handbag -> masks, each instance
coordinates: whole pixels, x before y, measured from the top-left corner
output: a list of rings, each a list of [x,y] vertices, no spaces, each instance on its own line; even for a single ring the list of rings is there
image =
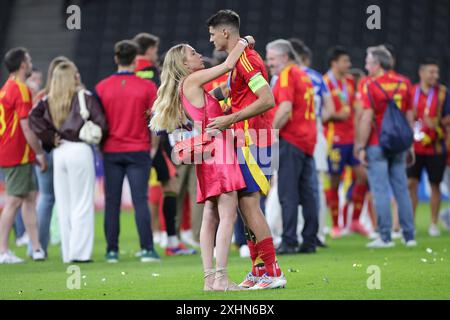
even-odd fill
[[[214,140],[210,135],[205,132],[206,126],[206,95],[205,98],[205,105],[203,109],[202,134],[186,139],[176,142],[173,148],[172,152],[174,160],[177,164],[191,164],[199,162],[206,158],[205,155],[213,157],[214,155],[214,149],[208,148],[208,147],[214,145],[210,143]],[[182,97],[182,87],[183,83],[181,83],[180,88],[180,94]],[[193,133],[194,128],[192,128]]]
[[[85,90],[78,90],[78,98],[80,109],[80,114],[84,122],[84,123],[79,133],[79,139],[89,144],[99,144],[102,138],[102,131],[99,125],[95,124],[94,122],[89,119],[90,114],[86,106],[85,94]]]

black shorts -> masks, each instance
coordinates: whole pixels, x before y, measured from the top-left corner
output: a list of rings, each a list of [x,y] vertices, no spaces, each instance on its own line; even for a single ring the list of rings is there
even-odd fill
[[[430,184],[439,184],[442,182],[444,173],[446,166],[446,153],[432,156],[428,155],[416,155],[416,160],[415,164],[411,167],[407,169],[408,178],[412,178],[420,180],[421,174],[423,169],[425,168],[427,172],[429,179]]]
[[[160,143],[157,151],[152,161],[152,165],[155,169],[157,174],[157,180],[163,183],[168,182],[171,177],[169,167],[172,164],[168,164],[166,159],[163,154],[164,152],[170,160],[171,151],[172,147],[171,146],[167,135],[162,135],[160,138]]]

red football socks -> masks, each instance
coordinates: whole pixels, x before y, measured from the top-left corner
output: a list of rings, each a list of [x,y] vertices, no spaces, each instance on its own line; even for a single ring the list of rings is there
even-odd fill
[[[338,190],[332,189],[328,189],[325,193],[328,206],[329,207],[331,212],[332,218],[333,227],[338,227],[339,211],[339,201]]]
[[[353,213],[352,220],[354,221],[358,221],[361,214],[364,203],[365,195],[368,189],[366,184],[355,184],[352,195],[352,199],[354,207],[353,209]]]
[[[276,257],[275,250],[272,237],[269,237],[256,244],[256,248],[259,255],[264,262],[266,273],[271,277],[277,277],[281,275],[281,270],[277,262]]]
[[[259,256],[255,243],[249,240],[247,240],[247,244],[249,248],[251,260],[252,260],[252,273],[254,276],[261,277],[266,272],[264,264],[263,264],[261,259]]]

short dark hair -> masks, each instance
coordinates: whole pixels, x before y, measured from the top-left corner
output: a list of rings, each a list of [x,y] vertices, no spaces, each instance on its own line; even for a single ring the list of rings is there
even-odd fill
[[[432,65],[438,66],[439,68],[439,63],[436,59],[429,57],[425,57],[420,60],[419,66],[422,67]]]
[[[300,57],[303,61],[304,58],[309,58],[307,59],[312,60],[312,52],[308,46],[302,40],[298,38],[291,38],[287,40],[292,44],[292,46],[295,51]]]
[[[138,52],[138,47],[136,43],[130,40],[124,40],[117,42],[114,47],[114,51],[116,58],[117,56],[118,64],[123,66],[127,66],[131,65],[136,56]]]
[[[231,10],[227,9],[225,10],[221,10],[219,11],[215,14],[210,17],[207,21],[207,26],[210,27],[216,27],[220,25],[225,25],[233,27],[239,30],[240,26],[240,18],[238,14]]]
[[[328,61],[328,65],[331,66],[332,62],[337,61],[340,57],[345,55],[349,56],[350,55],[346,48],[342,46],[334,46],[329,49],[327,53]]]
[[[133,40],[138,46],[138,53],[142,55],[146,52],[148,48],[153,47],[159,45],[160,41],[159,37],[156,36],[148,33],[138,33],[133,39]]]
[[[21,65],[26,59],[26,55],[29,51],[25,48],[21,47],[11,49],[5,54],[4,58],[4,62],[7,70],[10,74],[19,70]]]

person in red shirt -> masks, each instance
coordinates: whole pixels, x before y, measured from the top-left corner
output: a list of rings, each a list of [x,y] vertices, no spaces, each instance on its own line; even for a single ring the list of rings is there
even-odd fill
[[[47,170],[47,164],[43,150],[36,135],[30,130],[28,122],[28,115],[32,107],[32,93],[25,83],[26,79],[31,75],[32,69],[31,57],[25,48],[13,48],[6,53],[4,61],[10,76],[0,91],[0,167],[6,178],[6,194],[5,205],[0,218],[0,263],[20,263],[24,261],[8,250],[8,240],[17,210],[21,207],[26,230],[31,240],[32,248],[32,256],[34,260],[45,260],[45,253],[41,247],[38,236],[37,217],[36,213],[37,185],[33,167],[33,163],[37,160],[41,171]]]
[[[105,232],[107,243],[106,261],[110,263],[118,262],[119,256],[119,249],[118,242],[120,227],[120,210],[123,180],[126,175],[130,185],[139,237],[141,250],[140,254],[141,262],[151,262],[161,260],[154,249],[152,235],[150,216],[147,199],[148,183],[151,165],[151,136],[148,126],[148,119],[156,94],[157,89],[155,83],[140,78],[135,75],[135,59],[138,49],[134,41],[124,40],[117,43],[114,48],[115,56],[115,61],[118,66],[117,73],[99,82],[96,87],[96,92],[103,106],[109,130],[109,134],[102,147],[105,178]]]
[[[263,61],[257,52],[247,47],[229,77],[229,84],[232,107],[232,114],[214,118],[206,127],[210,130],[223,130],[233,125],[237,136],[238,150],[238,157],[247,188],[239,192],[239,207],[247,229],[246,234],[253,266],[252,271],[240,285],[254,290],[284,287],[286,284],[286,280],[279,267],[276,257],[275,250],[269,227],[260,207],[260,193],[267,195],[270,186],[269,179],[272,169],[270,160],[272,139],[272,127],[266,112],[274,106],[274,98],[268,83],[268,76]],[[221,10],[208,19],[207,24],[209,29],[210,41],[214,43],[216,50],[225,51],[229,53],[239,40],[240,16],[232,10]],[[219,88],[217,98],[223,97],[224,92]]]
[[[324,79],[331,92],[336,111],[332,118],[325,125],[325,134],[328,140],[329,147],[328,164],[330,179],[330,187],[326,192],[327,203],[331,210],[333,225],[331,232],[331,236],[335,238],[342,236],[342,231],[338,224],[339,210],[339,198],[338,191],[343,171],[346,166],[351,166],[355,176],[355,183],[352,193],[352,201],[354,205],[352,220],[350,224],[350,230],[366,236],[368,233],[359,221],[367,190],[366,175],[364,168],[354,156],[353,154],[355,134],[354,125],[356,85],[352,76],[348,75],[351,62],[349,54],[345,48],[338,46],[329,49],[329,63],[331,68],[324,77]]]
[[[378,226],[380,237],[369,243],[366,247],[373,248],[383,248],[395,246],[391,239],[392,222],[390,194],[388,190],[392,190],[398,205],[398,211],[404,239],[406,246],[416,246],[412,205],[409,194],[404,191],[408,188],[406,175],[407,153],[409,154],[409,163],[413,162],[412,149],[408,152],[390,153],[386,152],[379,144],[379,136],[382,123],[389,102],[393,101],[404,114],[412,128],[413,120],[408,84],[401,77],[387,73],[392,67],[392,58],[388,50],[384,46],[369,48],[366,59],[366,67],[371,77],[363,88],[360,96],[363,108],[361,118],[358,123],[358,141],[355,147],[355,153],[362,164],[367,166],[370,189],[373,195],[378,221]]]
[[[273,89],[277,109],[274,117],[273,128],[279,129],[280,143],[280,160],[278,174],[278,194],[282,209],[283,224],[282,243],[277,249],[277,254],[308,253],[314,253],[316,249],[316,237],[318,230],[318,184],[314,156],[314,152],[317,138],[316,117],[314,102],[314,88],[309,75],[297,65],[298,58],[290,42],[286,40],[280,39],[269,43],[266,48],[266,58],[272,75],[277,75],[278,79]],[[298,204],[302,205],[302,212],[304,219],[304,227],[302,232],[303,244],[298,248],[297,232]]]
[[[421,62],[419,69],[420,82],[412,87],[410,98],[413,106],[415,121],[414,129],[415,129],[414,141],[415,163],[412,167],[408,168],[409,189],[415,213],[418,201],[417,196],[417,187],[423,170],[426,169],[431,188],[431,196],[430,200],[431,214],[431,224],[429,228],[429,236],[439,236],[440,232],[438,226],[438,218],[441,199],[440,184],[442,181],[446,164],[446,153],[445,138],[443,122],[448,120],[450,116],[450,101],[448,92],[446,87],[439,84],[439,67],[438,62],[432,59],[426,59]]]

